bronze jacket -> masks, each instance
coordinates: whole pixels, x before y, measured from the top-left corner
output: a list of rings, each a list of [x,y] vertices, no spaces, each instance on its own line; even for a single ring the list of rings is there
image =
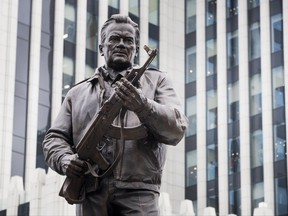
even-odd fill
[[[113,172],[116,187],[135,189],[135,188],[159,191],[161,183],[162,172],[166,156],[166,145],[176,145],[183,137],[187,124],[187,119],[181,111],[180,101],[177,97],[171,81],[164,73],[156,70],[146,70],[140,80],[140,88],[144,94],[148,99],[149,109],[141,112],[141,116],[137,116],[134,112],[127,111],[125,118],[125,127],[132,127],[140,124],[144,124],[148,131],[148,137],[137,140],[126,140],[122,155],[119,162]],[[43,142],[43,149],[46,162],[53,170],[63,175],[60,162],[64,155],[75,153],[75,147],[81,138],[86,126],[99,109],[103,101],[103,97],[105,88],[101,87],[99,79],[99,69],[97,69],[94,75],[89,79],[73,87],[67,94],[64,100],[60,111],[52,126],[48,131]],[[115,147],[120,141],[113,138],[109,148],[103,153],[105,157],[112,153],[115,158]],[[116,117],[114,124],[119,125],[119,118]]]

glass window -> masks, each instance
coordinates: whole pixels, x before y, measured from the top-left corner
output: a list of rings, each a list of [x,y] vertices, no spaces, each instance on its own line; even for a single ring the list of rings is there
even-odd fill
[[[277,14],[271,17],[271,48],[272,53],[279,51],[281,51],[283,48],[283,27],[282,14]]]
[[[263,141],[262,130],[256,130],[258,131],[254,131],[251,135],[251,168],[256,168],[254,167],[262,166],[263,164]]]
[[[158,8],[159,0],[149,0],[149,23],[151,23],[157,26],[159,25],[159,20],[158,16],[159,12],[158,13],[159,9]]]
[[[158,41],[152,38],[149,38],[149,47],[154,48],[152,49],[157,48],[158,48]],[[159,61],[158,54],[151,63],[150,66],[150,67],[159,68]]]
[[[207,130],[209,130],[217,127],[217,90],[211,90],[207,92],[207,126],[206,124]]]
[[[248,0],[248,8],[250,9],[260,6],[260,0]]]
[[[86,64],[85,71],[85,78],[89,78],[90,77],[94,74],[95,70],[94,68]]]
[[[228,119],[229,123],[230,123],[234,121],[239,120],[239,86],[239,82],[234,82],[236,83],[228,84],[228,105],[229,103],[228,112]]]
[[[249,26],[249,47],[248,45],[249,51],[249,60],[252,60],[260,57],[261,51],[260,47],[261,49],[260,30],[260,24],[258,21],[257,23],[253,23],[253,24]]]
[[[194,46],[195,47],[191,47],[187,49],[186,50],[186,80],[186,84],[190,82],[196,81],[196,47]]]
[[[186,0],[186,34],[196,31],[196,0]]]
[[[206,26],[212,25],[216,23],[217,15],[217,0],[206,0]]]
[[[273,131],[274,133],[274,159],[275,161],[284,160],[286,157],[286,131],[285,124],[284,122],[277,125],[274,125]]]
[[[119,0],[109,0],[108,3],[108,5],[115,8],[119,8]]]
[[[217,155],[218,154],[217,145],[215,144],[211,144],[207,146],[207,180],[209,181],[214,179],[217,178],[218,172],[218,167],[217,160],[218,162]]]
[[[134,15],[139,17],[140,13],[139,8],[140,10],[139,4],[139,0],[129,0],[129,13],[133,14]]]
[[[273,99],[273,106],[274,110],[276,108],[283,107],[285,104],[285,90],[284,75],[284,71],[283,66],[279,66],[281,67],[273,68],[272,71],[272,76],[273,94],[274,92]]]
[[[264,183],[262,182],[258,183],[257,183],[253,185],[252,186],[252,205],[253,209],[258,207],[260,202],[264,202]]]
[[[217,73],[217,58],[216,60],[217,52],[217,43],[216,39],[211,39],[206,42],[206,49],[207,61],[206,59],[207,65],[207,74],[205,75],[209,76]]]
[[[26,85],[27,85],[28,79],[28,67],[29,63],[28,59],[29,55],[29,44],[27,40],[24,40],[19,38],[17,39],[17,43],[16,62],[16,78],[15,76],[16,81],[18,81]],[[17,92],[16,93],[17,95]]]
[[[186,153],[186,187],[187,187],[198,184],[197,183],[197,154],[196,150],[194,150]]]
[[[275,195],[276,201],[275,199],[276,209],[276,215],[287,215],[288,211],[288,201],[287,203],[288,198],[287,187],[288,187],[287,182],[287,177],[285,178],[281,178],[275,179]]]
[[[39,105],[38,108],[38,120],[37,139],[37,156],[36,167],[46,168],[46,163],[45,165],[44,158],[42,144],[43,141],[46,133],[51,124],[50,117],[51,119],[51,108],[43,105]]]
[[[65,14],[64,31],[64,39],[71,42],[76,43],[76,7],[75,5],[67,4],[66,2],[65,7]]]
[[[86,39],[86,48],[96,52],[98,51],[98,17],[88,12],[87,15],[87,22]]]
[[[24,153],[21,153],[12,151],[12,160],[11,164],[12,162],[11,169],[11,176],[19,176],[24,177],[24,171],[25,157]],[[25,144],[25,141],[24,142]]]
[[[262,111],[262,96],[261,91],[262,93],[261,86],[261,74],[255,74],[250,80],[250,116],[257,115],[255,114],[260,114]]]
[[[50,126],[51,108],[51,91],[52,68],[50,64],[50,59],[52,54],[51,49],[52,51],[52,47],[49,49],[45,47],[41,47],[41,53],[40,60],[41,58],[40,69],[41,67],[39,80],[40,84],[39,89],[38,113],[37,138],[37,148],[36,167],[40,167],[43,168],[47,167],[44,161],[44,157],[43,153],[42,144],[46,132]]]
[[[75,82],[74,70],[75,64],[74,60],[68,57],[64,56],[63,59],[63,88],[62,93],[64,97],[66,95],[68,91],[72,86]]]
[[[52,0],[44,0],[46,1],[42,1],[42,23],[41,28],[42,32],[45,32],[49,34],[52,34],[54,30],[53,28],[54,26],[54,1]],[[30,14],[29,12],[28,14]]]
[[[237,65],[238,65],[238,30],[235,30],[237,31],[227,33],[227,51],[228,59],[227,64],[228,69]]]
[[[42,47],[41,46],[40,64],[40,78],[39,80],[40,86],[39,88],[46,91],[50,91],[51,89],[51,78],[52,70],[51,61],[50,63],[52,56],[52,47],[49,49]]]
[[[33,0],[20,0],[22,1],[18,1],[18,22],[28,25],[30,25],[31,19],[31,1]]]
[[[238,15],[238,0],[226,0],[227,13],[226,11],[226,13],[227,17],[231,17],[237,15]]]
[[[228,149],[229,169],[229,174],[232,174],[240,171],[240,147],[239,138],[235,138],[237,139],[229,139],[228,143],[229,143]]]
[[[11,170],[11,176],[18,175],[23,177],[25,170],[24,170],[26,138],[27,114],[27,98],[28,88],[27,84],[28,80],[28,75],[29,53],[29,41],[18,38],[17,41],[16,71],[15,78],[14,108],[13,121],[12,159]]]
[[[186,132],[186,136],[191,136],[196,134],[197,128],[196,110],[196,96],[185,99],[187,100],[186,101],[186,114],[189,120],[189,124],[187,129]]]
[[[232,214],[241,215],[241,190],[239,189],[237,190],[235,190],[229,191],[229,214]]]

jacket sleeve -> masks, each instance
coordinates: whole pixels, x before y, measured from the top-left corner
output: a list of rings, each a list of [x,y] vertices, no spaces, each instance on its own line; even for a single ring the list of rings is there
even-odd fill
[[[64,155],[74,154],[73,148],[72,127],[71,108],[71,104],[68,94],[63,102],[59,113],[53,124],[46,134],[43,143],[42,143],[45,160],[49,167],[63,176],[63,172],[61,168],[61,160]]]
[[[158,141],[170,145],[177,145],[183,137],[187,127],[188,121],[185,115],[181,112],[182,108],[179,100],[174,89],[171,81],[167,76],[161,75],[158,81],[155,94],[154,100],[148,99],[146,105],[143,109],[138,115],[142,123],[144,123],[149,130]]]

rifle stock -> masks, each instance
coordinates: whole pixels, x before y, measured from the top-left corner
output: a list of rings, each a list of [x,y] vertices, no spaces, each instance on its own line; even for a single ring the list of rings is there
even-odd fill
[[[119,113],[122,107],[122,105],[116,96],[116,93],[113,93],[107,101],[103,104],[98,113],[94,116],[86,130],[83,136],[76,147],[76,151],[80,159],[85,161],[90,164],[97,164],[101,170],[112,170],[112,166],[103,156],[98,148],[98,144],[102,139],[113,122],[115,118]],[[79,203],[83,202],[85,197],[85,192],[83,195],[84,184],[87,176],[83,176],[78,179],[72,179],[67,176],[60,191],[59,195],[64,197],[69,204]],[[134,68],[124,76],[129,81],[134,85],[135,85],[153,60],[157,54],[157,49],[151,49],[145,45],[144,48],[147,53],[148,53],[149,57],[142,67],[138,68]],[[104,177],[102,175],[95,177]]]

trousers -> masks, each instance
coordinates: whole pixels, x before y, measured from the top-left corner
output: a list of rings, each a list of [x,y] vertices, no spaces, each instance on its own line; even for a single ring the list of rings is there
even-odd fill
[[[76,215],[79,216],[159,216],[159,193],[154,191],[138,189],[124,189],[116,188],[114,182],[113,178],[109,177],[101,180],[98,189],[94,192],[87,194],[84,203],[76,205]]]

